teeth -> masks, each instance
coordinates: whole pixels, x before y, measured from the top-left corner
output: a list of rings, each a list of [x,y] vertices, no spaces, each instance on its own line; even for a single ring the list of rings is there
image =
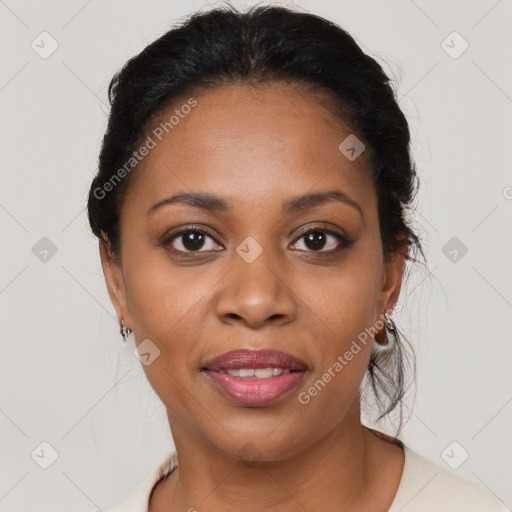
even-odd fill
[[[253,378],[266,379],[284,374],[290,373],[290,369],[277,368],[273,368],[267,367],[269,368],[245,369],[246,368],[235,369],[231,369],[227,370],[227,373],[232,376],[242,378]]]
[[[254,375],[258,378],[269,378],[273,376],[273,369],[271,368],[259,368],[255,370]]]

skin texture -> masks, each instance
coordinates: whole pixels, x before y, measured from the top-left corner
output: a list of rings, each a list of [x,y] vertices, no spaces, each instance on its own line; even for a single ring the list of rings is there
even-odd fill
[[[116,264],[104,245],[100,243],[101,260],[109,293],[118,315],[133,332],[137,344],[148,338],[160,349],[160,355],[143,370],[166,408],[180,466],[156,486],[148,509],[152,512],[184,510],[303,511],[385,511],[392,504],[402,474],[404,455],[402,448],[378,438],[360,424],[359,388],[370,358],[371,341],[306,405],[299,403],[298,394],[308,389],[351,345],[365,328],[375,325],[385,311],[391,311],[399,296],[406,246],[385,265],[383,261],[376,196],[364,153],[351,162],[337,148],[352,131],[297,86],[275,83],[258,86],[232,85],[194,95],[199,104],[141,161],[121,208],[121,264]],[[304,360],[309,367],[298,387],[267,407],[244,407],[231,403],[213,387],[200,368],[209,359],[238,348],[275,348]],[[231,203],[231,210],[210,213],[186,204],[169,204],[148,215],[150,206],[178,191],[217,194]],[[355,207],[332,200],[291,214],[282,213],[282,203],[293,196],[339,188],[360,205],[362,216]],[[209,231],[202,248],[187,253],[183,235],[163,247],[158,241],[169,229],[195,224]],[[307,246],[303,229],[329,227],[354,242],[337,253],[326,252],[340,243],[328,233],[324,247]],[[264,250],[256,260],[248,264],[235,250],[250,235]],[[257,453],[257,462],[241,455],[244,445]],[[385,339],[383,329],[376,338]]]

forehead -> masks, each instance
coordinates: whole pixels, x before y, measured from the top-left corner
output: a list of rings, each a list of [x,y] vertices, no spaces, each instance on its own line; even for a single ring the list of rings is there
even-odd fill
[[[341,188],[359,202],[368,202],[368,194],[373,194],[373,184],[367,168],[366,153],[351,162],[337,147],[352,132],[336,115],[308,94],[290,85],[275,83],[254,88],[248,85],[231,85],[193,95],[197,103],[193,108],[180,109],[191,96],[177,103],[154,124],[164,123],[174,115],[172,127],[159,139],[149,132],[156,145],[142,161],[137,170],[131,190],[136,193],[136,200],[147,208],[164,197],[179,192],[200,191],[231,198],[230,202],[239,206],[252,206],[317,189]]]

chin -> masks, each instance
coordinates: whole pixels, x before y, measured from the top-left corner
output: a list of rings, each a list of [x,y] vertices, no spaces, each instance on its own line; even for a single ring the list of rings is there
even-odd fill
[[[225,456],[250,464],[255,464],[259,462],[275,462],[284,460],[300,453],[311,441],[310,434],[315,429],[308,428],[304,422],[301,423],[289,416],[284,415],[270,419],[258,418],[254,420],[237,418],[230,422],[227,417],[215,432],[209,431],[204,433],[210,444]],[[301,428],[302,432],[297,430],[297,426]],[[211,428],[211,421],[207,424]]]

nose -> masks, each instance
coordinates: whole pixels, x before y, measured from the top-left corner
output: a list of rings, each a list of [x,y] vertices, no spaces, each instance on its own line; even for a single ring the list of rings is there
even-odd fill
[[[291,322],[295,319],[297,307],[292,284],[288,281],[286,272],[270,262],[266,255],[269,251],[265,251],[254,261],[249,263],[235,253],[234,260],[231,270],[224,280],[217,303],[217,313],[220,320],[225,323],[241,323],[250,328],[255,329],[263,327],[268,324],[281,325]]]

